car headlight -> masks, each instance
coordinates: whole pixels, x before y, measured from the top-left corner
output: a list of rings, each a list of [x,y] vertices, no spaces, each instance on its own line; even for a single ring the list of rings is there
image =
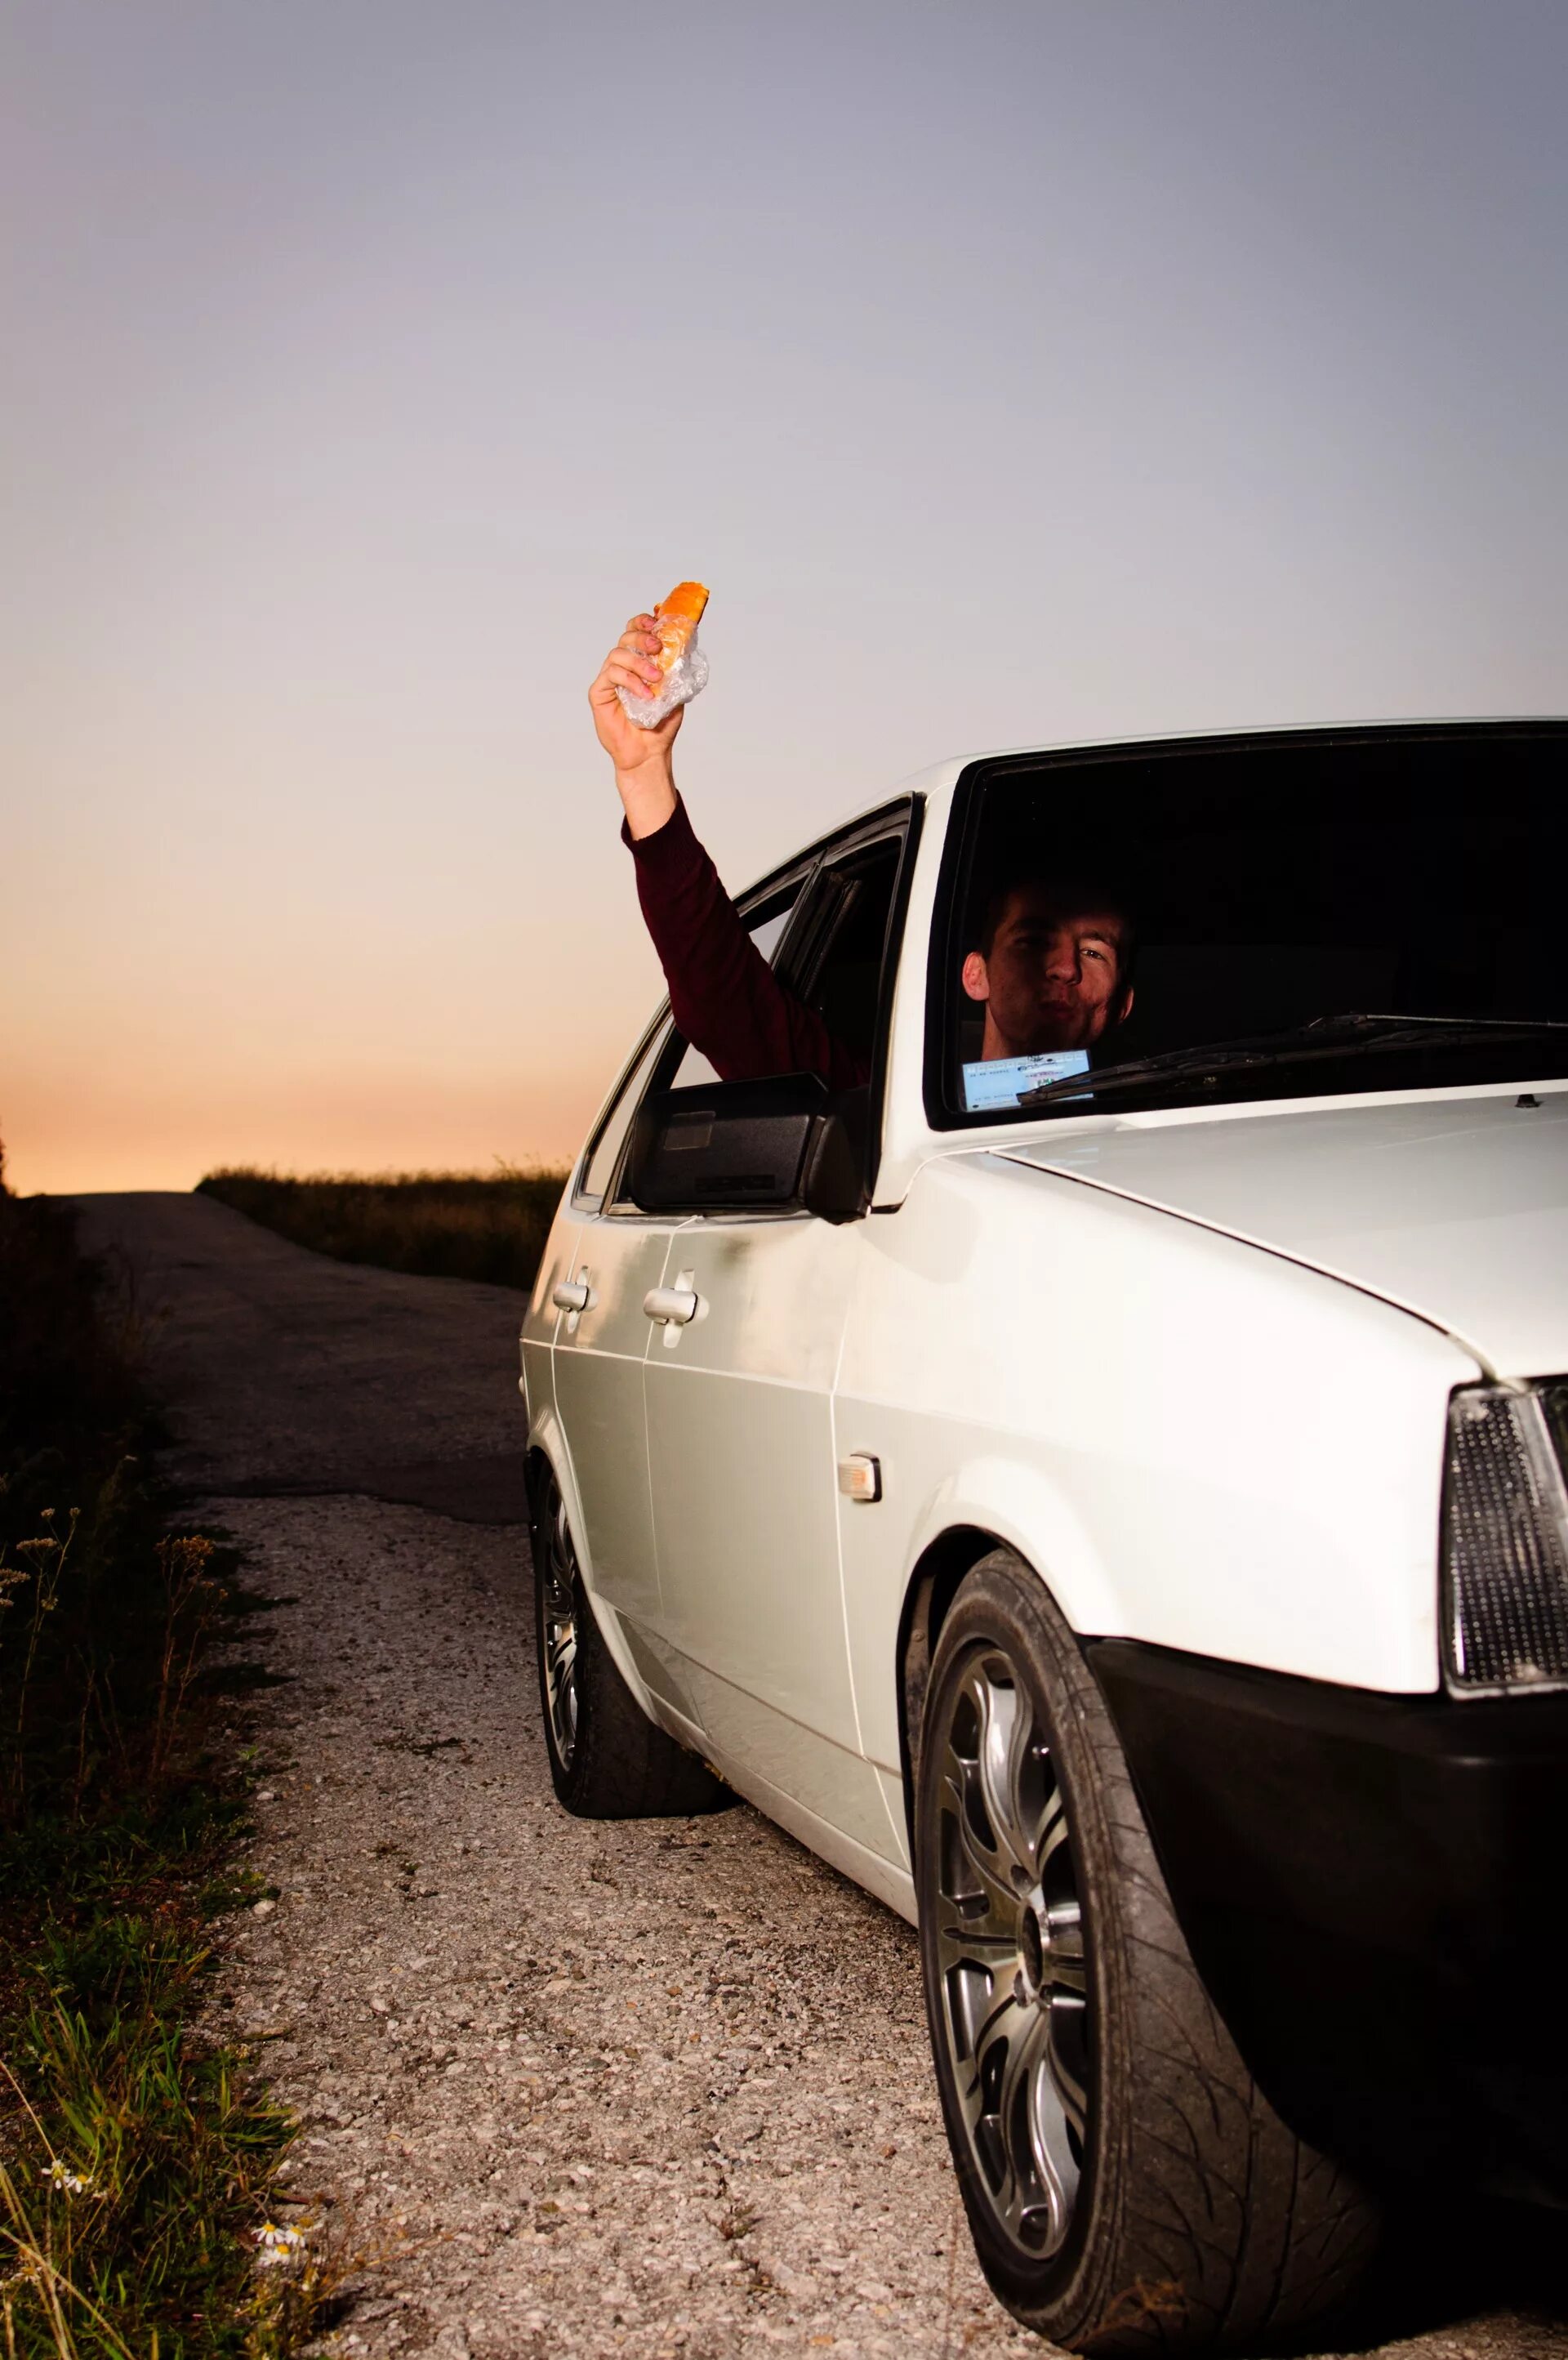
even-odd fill
[[[1451,1402],[1443,1523],[1447,1673],[1450,1687],[1465,1694],[1500,1693],[1568,1683],[1568,1380],[1518,1388],[1477,1387],[1457,1392]]]

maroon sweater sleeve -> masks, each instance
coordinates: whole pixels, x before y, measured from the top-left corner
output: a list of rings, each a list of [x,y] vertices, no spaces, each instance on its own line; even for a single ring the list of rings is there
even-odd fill
[[[674,1022],[687,1041],[706,1055],[722,1079],[738,1080],[801,1072],[817,1074],[834,1090],[851,1088],[869,1079],[869,1064],[832,1033],[818,1015],[781,985],[751,940],[679,799],[672,817],[651,836],[633,839],[623,823],[623,836],[635,859],[640,908],[668,982]]]

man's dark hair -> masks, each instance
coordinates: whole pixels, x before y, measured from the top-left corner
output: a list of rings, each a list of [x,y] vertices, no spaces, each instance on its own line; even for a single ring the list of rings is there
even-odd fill
[[[1036,863],[999,872],[971,892],[969,912],[970,946],[989,958],[997,931],[1014,897],[1039,890],[1046,893],[1061,912],[1103,912],[1114,915],[1120,921],[1117,984],[1123,990],[1130,985],[1137,955],[1138,935],[1136,913],[1127,894],[1106,879],[1086,872],[1066,872]]]

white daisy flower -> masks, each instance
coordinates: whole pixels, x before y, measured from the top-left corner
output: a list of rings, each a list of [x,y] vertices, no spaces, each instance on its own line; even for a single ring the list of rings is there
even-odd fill
[[[306,2239],[300,2232],[286,2225],[267,2222],[254,2233],[258,2251],[258,2260],[262,2265],[271,2267],[287,2266],[301,2258],[306,2247]]]

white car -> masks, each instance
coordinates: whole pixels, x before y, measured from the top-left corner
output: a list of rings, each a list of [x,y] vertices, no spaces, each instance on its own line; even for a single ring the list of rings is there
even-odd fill
[[[996,2294],[1020,2320],[1081,2350],[1251,2344],[1315,2319],[1349,2293],[1375,2245],[1383,2182],[1418,2166],[1461,2191],[1568,2202],[1568,2060],[1561,1897],[1568,1798],[1568,723],[1375,727],[1015,753],[947,764],[776,870],[738,905],[779,976],[866,1060],[869,1085],[836,1098],[801,1075],[719,1082],[660,1012],[605,1102],[562,1200],[523,1329],[541,1680],[555,1791],[569,1810],[608,1817],[713,1808],[732,1788],[919,1927],[936,2075],[976,2250]],[[999,881],[1044,863],[1114,881],[1140,936],[1133,1014],[1088,1057],[986,1059],[960,974]]]

